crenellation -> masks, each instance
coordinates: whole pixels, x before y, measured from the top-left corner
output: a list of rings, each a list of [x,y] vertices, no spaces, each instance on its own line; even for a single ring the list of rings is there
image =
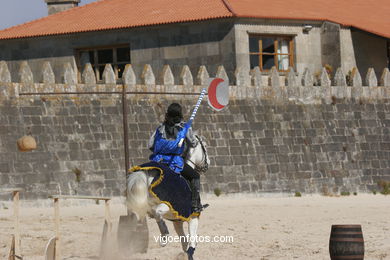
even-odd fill
[[[136,77],[135,73],[131,64],[127,64],[125,67],[124,71],[122,75],[122,78],[123,84],[127,85],[132,86],[136,85]]]
[[[63,67],[62,78],[62,83],[72,86],[74,86],[76,83],[77,85],[77,76],[74,70],[73,69],[72,65],[68,62],[69,63],[65,63]]]
[[[361,75],[358,69],[359,68],[354,67],[352,70],[351,74],[351,78],[352,84],[350,84],[354,87],[361,87],[363,86],[362,81]]]
[[[161,81],[163,85],[174,85],[174,77],[171,69],[169,65],[164,65],[163,68],[161,75]]]
[[[9,83],[11,82],[11,75],[9,70],[8,67],[7,63],[4,61],[0,61],[0,82]]]
[[[273,66],[270,71],[270,74],[268,78],[268,86],[270,86],[276,88],[280,88],[280,77],[278,72],[275,66]]]
[[[86,63],[88,64],[85,64],[84,69],[82,73],[82,83],[86,84],[87,86],[91,85],[95,85],[96,83],[96,76],[93,69],[91,64],[90,63]]]
[[[313,85],[313,75],[310,70],[311,69],[307,68],[304,71],[304,72],[302,76],[302,83],[301,81],[302,86],[307,87],[312,87]]]
[[[262,78],[262,74],[259,67],[257,65],[255,68],[250,71],[251,83],[251,85],[259,88],[260,87],[263,85]]]
[[[51,66],[50,62],[47,61],[43,63],[42,68],[42,83],[47,84],[55,84],[55,76]],[[47,90],[50,91],[52,90]]]
[[[216,75],[215,77],[223,79],[224,81],[228,83],[229,86],[230,84],[229,79],[225,69],[224,66],[220,65],[222,66],[218,66]]]
[[[146,64],[143,69],[141,77],[142,81],[142,84],[147,85],[156,85],[156,82],[154,73],[150,64]]]
[[[390,73],[388,68],[385,68],[382,73],[381,76],[380,82],[380,86],[386,87],[390,87]]]
[[[186,66],[183,66],[180,75],[180,84],[184,86],[193,86],[194,84],[193,77],[188,65],[184,65]]]
[[[251,80],[250,82],[250,77],[249,70],[246,69],[241,67],[237,67],[239,68],[236,68],[235,73],[234,72],[236,86],[244,87],[246,86],[250,86]]]
[[[197,76],[197,85],[206,86],[210,77],[208,72],[206,66],[202,65],[203,66],[200,66]]]
[[[361,76],[357,68],[353,68],[347,77],[341,68],[337,69],[332,83],[327,70],[323,68],[320,76],[317,80],[316,86],[314,86],[314,75],[306,68],[299,82],[297,74],[292,67],[284,74],[280,75],[275,66],[267,74],[263,74],[258,66],[250,71],[244,68],[237,68],[234,74],[235,85],[231,85],[231,96],[236,99],[245,99],[249,98],[268,99],[286,102],[287,101],[301,102],[309,104],[323,101],[328,104],[333,102],[331,98],[342,99],[353,99],[376,100],[387,99],[390,94],[389,86],[390,78],[390,73],[388,69],[384,69],[378,86],[376,75],[373,69],[368,70],[363,87]],[[81,84],[77,83],[77,75],[70,63],[64,64],[62,72],[62,83],[55,83],[55,78],[50,62],[46,61],[42,67],[39,83],[34,83],[33,75],[27,62],[22,62],[19,71],[19,83],[16,90],[3,87],[2,91],[4,97],[10,97],[19,92],[67,92],[76,91],[80,92],[87,91],[121,91],[122,83],[128,86],[127,91],[156,92],[192,92],[199,88],[206,86],[210,76],[205,66],[200,66],[195,82],[189,66],[183,66],[179,77],[179,85],[175,85],[176,79],[169,65],[165,65],[159,74],[159,81],[157,85],[155,75],[150,64],[145,65],[140,78],[142,83],[136,86],[137,78],[131,64],[126,65],[121,79],[117,79],[112,65],[106,64],[102,77],[103,83],[97,84],[96,76],[91,64],[86,64],[80,76]],[[11,74],[5,61],[0,61],[0,82],[11,82]],[[220,77],[229,80],[225,70],[223,66],[219,66],[215,77]],[[4,94],[8,90],[12,94]],[[146,95],[136,95],[141,98]]]
[[[33,74],[30,67],[27,62],[28,61],[23,61],[20,65],[19,72],[18,72],[20,83],[29,84],[33,84],[34,82]]]
[[[331,82],[327,69],[324,67],[323,67],[320,79],[320,85],[323,87],[329,87],[331,86]]]
[[[106,64],[104,69],[102,79],[103,77],[103,82],[106,84],[116,84],[116,76],[111,64]]]
[[[289,69],[285,78],[285,85],[289,87],[297,87],[299,86],[297,77],[293,67],[289,67]]]
[[[346,76],[342,68],[340,66],[336,71],[333,82],[333,86],[346,86],[347,84],[346,80]]]
[[[235,74],[235,78],[237,89],[237,98],[246,98],[248,95],[247,91],[250,86],[250,77],[249,70],[248,70],[245,68],[237,68],[234,74]]]
[[[376,87],[378,86],[378,82],[374,68],[369,68],[366,75],[365,82],[365,86],[372,87]]]

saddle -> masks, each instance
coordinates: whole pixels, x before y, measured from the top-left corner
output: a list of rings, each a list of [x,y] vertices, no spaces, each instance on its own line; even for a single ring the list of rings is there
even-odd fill
[[[151,161],[147,163],[132,168],[130,172],[140,171],[138,170],[147,171],[154,170],[158,172],[153,180],[151,185],[149,189],[150,194],[161,202],[167,205],[173,213],[177,220],[189,221],[191,217],[195,216],[199,216],[200,213],[192,212],[192,193],[189,184],[186,179],[179,174],[171,170],[167,165]]]

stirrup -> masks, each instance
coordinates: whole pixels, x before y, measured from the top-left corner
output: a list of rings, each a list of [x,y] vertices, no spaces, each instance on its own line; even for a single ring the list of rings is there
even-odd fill
[[[201,212],[209,206],[209,204],[202,204],[204,205],[200,205],[200,207],[194,207],[193,206],[192,211],[196,213],[200,213]]]

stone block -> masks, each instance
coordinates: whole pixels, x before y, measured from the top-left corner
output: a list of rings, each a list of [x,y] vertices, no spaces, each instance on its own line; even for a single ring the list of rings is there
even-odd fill
[[[142,81],[143,84],[148,85],[155,85],[156,83],[154,74],[152,68],[149,64],[146,64],[143,69],[141,77]]]
[[[194,83],[192,74],[188,66],[186,64],[182,69],[180,75],[180,84],[184,85],[185,86],[193,86]]]
[[[55,76],[51,66],[50,62],[44,62],[42,68],[42,83],[49,84],[54,84],[55,82]],[[54,91],[49,89],[46,87],[46,91]]]
[[[89,63],[87,63],[84,68],[82,75],[82,83],[86,84],[87,86],[90,85],[95,85],[96,83],[96,76],[93,69],[91,64]]]
[[[174,79],[174,77],[171,69],[169,65],[164,65],[161,76],[161,80],[162,84],[167,85],[173,85],[175,84]]]
[[[378,82],[375,71],[373,68],[369,68],[366,75],[365,82],[365,86],[372,87],[376,87],[378,86]]]
[[[346,86],[347,84],[346,80],[346,76],[342,68],[340,67],[339,67],[336,72],[334,78],[334,80],[333,85],[336,86]]]
[[[208,84],[208,81],[210,77],[208,72],[206,66],[202,65],[203,66],[200,66],[197,76],[197,82],[196,82],[198,85],[205,86]]]
[[[8,67],[7,63],[4,61],[0,61],[0,82],[6,83],[10,83],[11,81],[11,75],[9,70]]]
[[[63,67],[62,74],[62,83],[70,85],[74,85],[77,84],[77,76],[71,64],[69,63],[65,63]]]
[[[330,87],[331,85],[331,81],[329,77],[327,69],[324,67],[322,70],[320,78],[320,85],[323,87]]]
[[[307,87],[312,87],[313,85],[313,76],[311,72],[308,68],[306,68],[302,76],[302,86]]]
[[[29,84],[33,84],[34,82],[33,75],[30,67],[27,61],[23,61],[20,66],[19,71],[19,77],[20,83]]]
[[[385,68],[382,73],[380,81],[380,86],[386,87],[390,87],[390,73],[388,68]],[[0,66],[0,70],[1,72],[1,68]]]
[[[251,83],[250,79],[249,70],[248,70],[245,68],[237,68],[234,74],[235,74],[236,82],[236,86],[240,86],[241,90],[242,89],[249,87]]]
[[[125,85],[132,85],[132,86],[136,84],[136,77],[135,73],[131,64],[127,64],[125,67],[125,69],[122,75],[122,80]]]
[[[362,79],[359,71],[355,66],[352,70],[351,76],[352,84],[353,87],[362,87]]]
[[[116,84],[116,76],[114,71],[111,65],[112,64],[106,64],[104,69],[102,78],[104,83],[107,84]]]
[[[217,72],[215,77],[220,78],[222,78],[229,86],[229,79],[224,67],[225,66],[218,66]]]

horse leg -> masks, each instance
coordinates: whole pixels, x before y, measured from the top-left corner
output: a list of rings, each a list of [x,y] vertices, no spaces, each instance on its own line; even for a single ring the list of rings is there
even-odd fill
[[[189,260],[193,260],[193,255],[195,250],[197,237],[198,224],[199,220],[198,217],[195,217],[191,219],[188,224],[189,239],[189,246],[187,251],[188,259]]]
[[[169,208],[166,204],[162,203],[155,207],[155,219],[160,231],[161,237],[160,241],[160,246],[163,247],[167,245],[168,241],[168,237],[169,231],[167,226],[163,218],[164,215],[169,212]]]
[[[184,231],[184,226],[182,221],[174,221],[173,224],[175,230],[178,235],[179,236],[183,251],[186,252],[188,244],[188,241]]]

